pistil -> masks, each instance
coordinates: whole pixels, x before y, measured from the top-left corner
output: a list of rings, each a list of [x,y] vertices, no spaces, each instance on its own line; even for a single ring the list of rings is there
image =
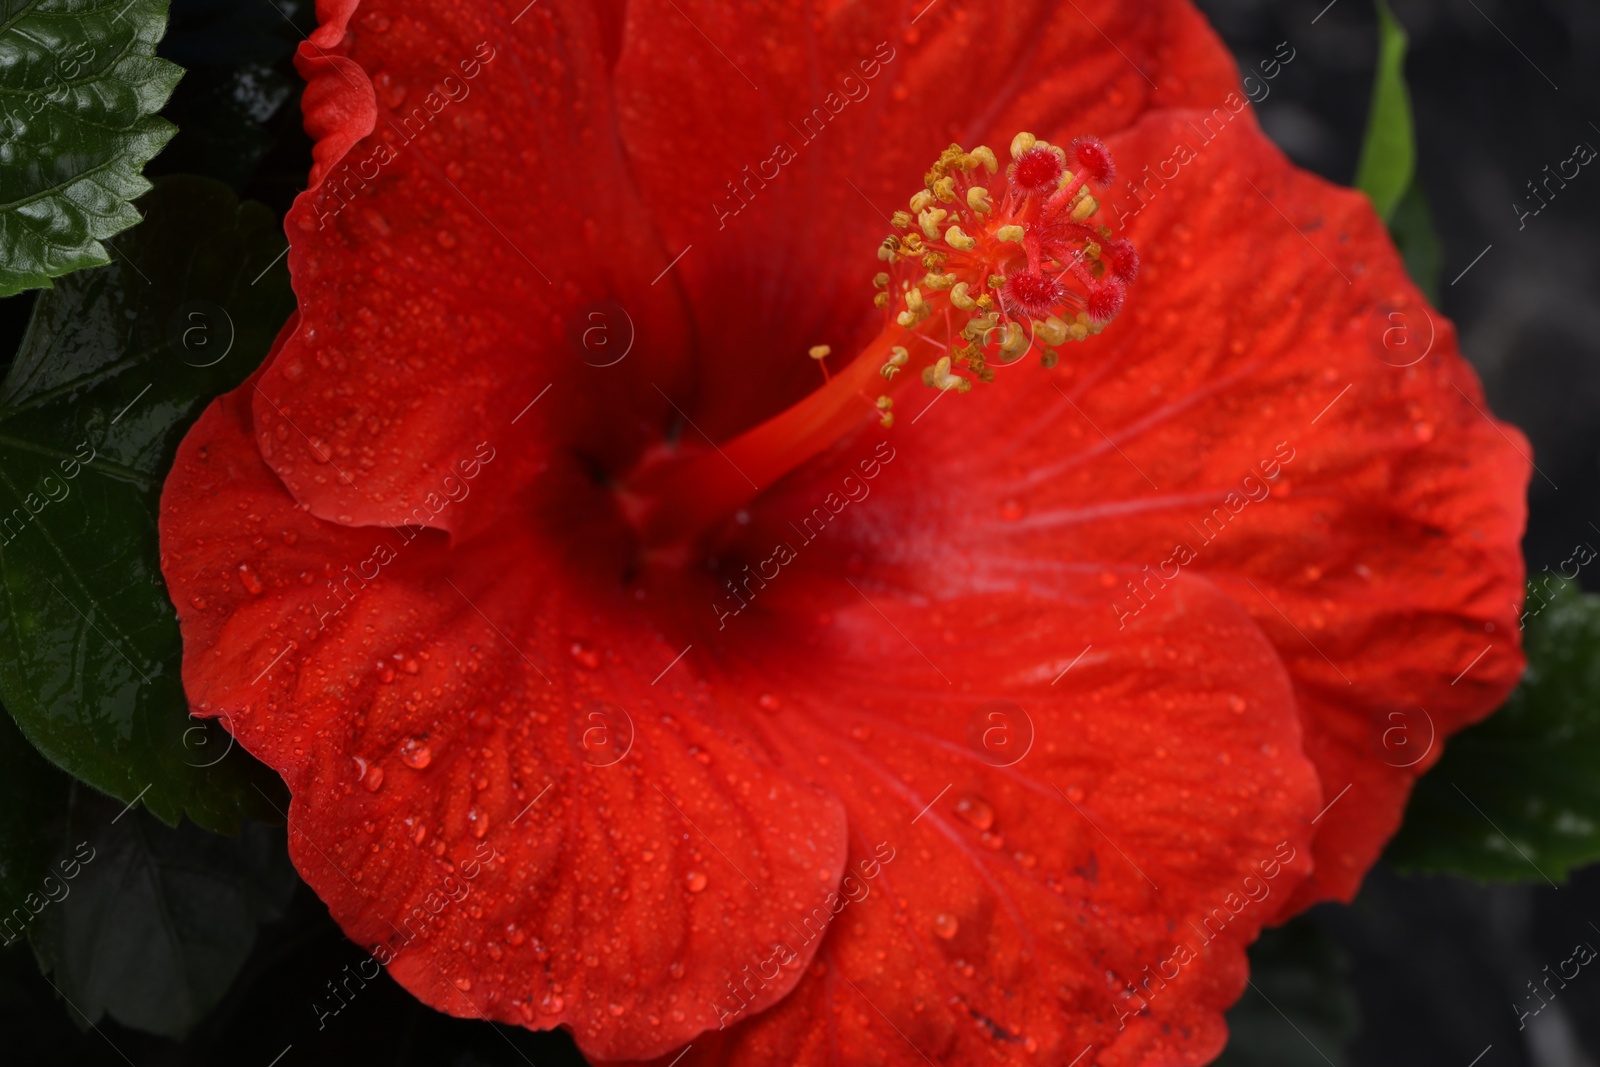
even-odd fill
[[[964,392],[994,379],[995,369],[1037,350],[1046,369],[1059,361],[1057,347],[1098,334],[1119,310],[1139,263],[1131,244],[1090,223],[1099,206],[1089,187],[1109,184],[1115,171],[1109,153],[1100,141],[1081,137],[1067,150],[1023,133],[1014,137],[1004,179],[991,149],[949,147],[925,176],[924,186],[893,219],[895,230],[880,245],[875,305],[885,310],[882,330],[841,370],[827,376],[824,385],[791,407],[709,451],[655,463],[632,477],[619,494],[647,552],[661,558],[681,558],[701,536],[727,520],[779,479],[875,418],[885,430],[894,426],[896,396],[914,382],[936,391]],[[827,347],[812,346],[811,358],[826,359]]]

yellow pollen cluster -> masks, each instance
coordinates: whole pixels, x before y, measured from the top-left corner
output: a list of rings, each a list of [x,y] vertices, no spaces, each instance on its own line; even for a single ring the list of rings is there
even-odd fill
[[[994,150],[982,145],[970,152],[952,143],[925,174],[924,185],[892,218],[893,231],[880,245],[877,257],[888,266],[874,277],[875,305],[886,310],[893,325],[911,335],[880,368],[884,378],[893,379],[918,350],[929,355],[920,379],[932,389],[963,392],[995,375],[994,365],[1011,364],[1035,348],[1046,367],[1059,361],[1058,346],[1098,334],[1121,301],[1122,282],[1108,279],[1103,253],[1113,238],[1109,227],[1090,224],[1101,204],[1089,191],[1088,178],[1068,170],[1069,152],[1023,131],[1010,142],[1011,165],[1003,172]],[[1109,156],[1102,172],[1095,169],[1099,158],[1074,144],[1082,170],[1109,175]],[[880,401],[885,420],[893,418]]]

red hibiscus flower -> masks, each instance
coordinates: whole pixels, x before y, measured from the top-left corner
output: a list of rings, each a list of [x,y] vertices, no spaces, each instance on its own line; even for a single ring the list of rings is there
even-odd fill
[[[592,1059],[703,1063],[1198,1064],[1217,1054],[1256,932],[1318,900],[1351,897],[1444,735],[1493,710],[1517,678],[1525,445],[1492,419],[1447,322],[1428,314],[1365,198],[1295,170],[1259,132],[1227,53],[1187,3],[764,4],[701,0],[439,4],[327,0],[299,57],[316,166],[287,223],[299,310],[256,379],[211,407],[185,440],[162,502],[163,565],[184,626],[186,686],[196,715],[217,717],[289,783],[292,858],[347,932],[420,999],[456,1015],[567,1029]],[[1391,329],[1413,330],[1425,356],[1383,359]]]

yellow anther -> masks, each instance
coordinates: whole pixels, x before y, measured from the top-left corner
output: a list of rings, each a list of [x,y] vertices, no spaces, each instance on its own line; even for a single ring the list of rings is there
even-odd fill
[[[1007,279],[1002,275],[991,274],[987,280],[987,284],[990,289],[1000,290],[1005,284]]]
[[[896,252],[900,244],[899,239],[891,235],[881,243],[877,253],[878,259],[892,264],[897,258]]]
[[[890,297],[888,293],[884,292],[880,292],[874,296],[874,306],[878,308],[886,308],[890,302]]]
[[[1041,356],[1041,364],[1046,370],[1055,367],[1059,361],[1059,353],[1052,348],[1044,350]]]
[[[880,272],[873,277],[873,284],[875,288],[886,288],[891,278],[887,272]]]
[[[1004,362],[1011,362],[1021,356],[1031,345],[1031,340],[1018,322],[1010,321],[1004,328],[1004,336],[1000,343],[1000,350]]]
[[[993,210],[993,205],[986,188],[979,186],[974,186],[967,191],[966,200],[968,207],[980,214],[988,213]]]
[[[924,279],[924,285],[933,290],[948,290],[956,283],[957,275],[953,273],[939,273],[929,272]]]
[[[936,240],[940,238],[939,224],[950,214],[944,208],[929,208],[923,210],[918,217],[919,224],[924,235],[930,240]]]
[[[998,313],[990,312],[985,314],[973,317],[963,329],[962,336],[968,341],[978,341],[997,325],[999,318]]]
[[[827,345],[814,345],[809,350],[809,356],[814,360],[822,360],[827,358],[831,353],[831,347]]]
[[[1063,147],[1056,145],[1047,145],[1046,147],[1065,165],[1068,159],[1066,151]]]
[[[920,289],[914,287],[906,291],[905,298],[907,310],[900,313],[896,319],[897,323],[904,328],[910,328],[924,321],[931,313],[931,309],[923,299]]]
[[[975,301],[978,308],[986,312],[992,309],[994,305],[994,298],[990,295],[986,293],[979,296]]]
[[[964,311],[976,310],[977,304],[969,294],[969,284],[964,281],[953,286],[950,292],[950,301],[957,308]]]
[[[1052,316],[1042,322],[1036,320],[1033,324],[1035,335],[1039,341],[1048,346],[1054,346],[1064,343],[1068,335],[1068,325],[1058,317]]]
[[[895,228],[903,230],[908,228],[912,223],[913,219],[912,215],[904,211],[896,211],[891,219],[892,224]]]
[[[880,418],[880,426],[886,429],[892,428],[894,424],[894,416],[892,412],[884,412]]]
[[[1071,218],[1077,222],[1083,222],[1097,211],[1099,205],[1097,200],[1092,196],[1086,196],[1079,200],[1071,213]]]
[[[935,203],[934,193],[924,188],[911,197],[909,204],[911,214],[920,214]]]
[[[988,173],[993,174],[998,171],[998,161],[993,150],[985,146],[979,146],[970,153],[971,157],[981,162]]]
[[[968,251],[976,246],[976,240],[963,232],[958,224],[950,227],[945,231],[944,238],[945,242],[955,249],[962,251]]]
[[[1019,225],[1012,224],[1000,227],[995,232],[995,236],[998,240],[1007,242],[1022,243],[1024,238],[1024,228]]]
[[[950,356],[944,356],[934,365],[924,368],[923,377],[924,384],[942,391],[953,390],[964,393],[971,389],[971,381],[950,373],[951,361]]]
[[[887,411],[893,408],[893,399],[886,395],[880,395],[875,402],[879,411]]]
[[[1090,332],[1089,327],[1083,323],[1076,322],[1067,326],[1067,331],[1071,339],[1077,341],[1082,341],[1086,339]]]
[[[1093,261],[1099,259],[1102,254],[1102,249],[1100,245],[1091,241],[1085,246],[1083,254],[1085,259]]]
[[[1065,188],[1074,178],[1073,173],[1069,170],[1064,170],[1062,175],[1058,182],[1058,190]]]
[[[1013,160],[1019,159],[1024,154],[1036,145],[1037,139],[1033,134],[1026,132],[1019,132],[1013,139],[1010,145],[1010,155]]]
[[[891,350],[891,356],[880,368],[880,374],[886,379],[891,379],[902,369],[909,359],[908,350],[902,346],[893,346]]]
[[[932,187],[932,192],[939,201],[947,203],[954,202],[956,198],[954,190],[955,181],[953,177],[946,176],[935,181]]]

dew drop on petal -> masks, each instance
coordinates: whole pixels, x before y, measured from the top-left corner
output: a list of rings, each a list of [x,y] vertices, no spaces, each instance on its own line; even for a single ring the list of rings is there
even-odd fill
[[[258,595],[263,592],[264,586],[259,577],[251,566],[247,563],[241,563],[238,568],[239,578],[246,590],[253,595]]]
[[[668,968],[670,976],[674,979],[682,979],[685,972],[684,964],[680,961],[673,961]]]
[[[968,794],[961,797],[955,807],[955,813],[964,821],[980,831],[986,831],[991,828],[994,822],[994,812],[992,807],[984,798]]]
[[[555,995],[547,995],[539,1001],[540,1011],[546,1014],[558,1014],[564,1009],[564,1001],[562,997]]]
[[[940,913],[935,916],[933,925],[934,933],[943,940],[950,940],[955,936],[959,928],[958,920],[953,916],[946,913]]]
[[[423,738],[412,736],[402,741],[399,747],[399,752],[402,760],[408,766],[418,770],[424,769],[430,764],[432,757],[431,749]]]
[[[708,883],[707,877],[703,872],[697,871],[692,871],[687,875],[686,884],[690,892],[694,893],[698,893],[704,890]]]
[[[453,979],[453,984],[459,989],[464,992],[468,991],[473,987],[470,978],[464,976]]]

